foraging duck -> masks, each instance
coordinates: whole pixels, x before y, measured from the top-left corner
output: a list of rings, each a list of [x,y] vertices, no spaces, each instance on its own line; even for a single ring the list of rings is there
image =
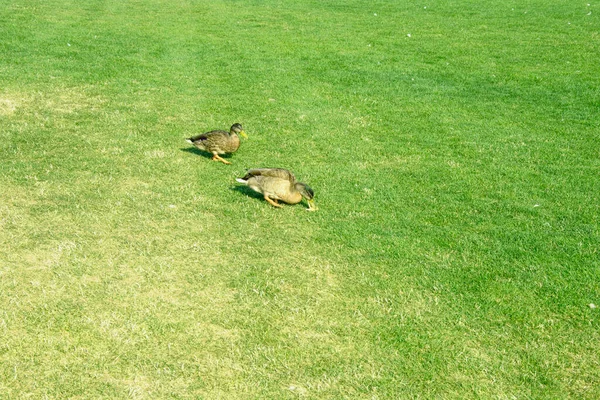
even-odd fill
[[[219,154],[233,153],[240,147],[240,141],[238,134],[245,138],[249,137],[244,131],[241,124],[235,122],[231,127],[229,132],[222,130],[215,130],[188,138],[186,141],[192,144],[199,149],[209,152],[213,154],[212,161],[220,161],[226,164],[231,164],[230,162],[220,157]]]
[[[263,194],[265,200],[275,207],[282,208],[282,205],[277,202],[279,200],[289,204],[296,204],[302,201],[302,197],[306,198],[309,206],[308,211],[316,211],[317,209],[314,200],[314,191],[307,185],[297,181],[293,174],[289,170],[278,168],[260,168],[249,170],[243,178],[238,178],[235,180],[245,185],[257,192]]]

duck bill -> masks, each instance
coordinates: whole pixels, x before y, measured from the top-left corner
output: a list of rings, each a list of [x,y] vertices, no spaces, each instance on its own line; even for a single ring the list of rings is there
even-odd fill
[[[317,211],[318,208],[317,207],[314,200],[312,199],[311,199],[307,201],[308,203],[309,209],[308,207],[307,211]]]
[[[247,137],[249,136],[245,133],[246,132],[242,130],[242,131],[239,132],[241,136],[245,139],[249,138]]]

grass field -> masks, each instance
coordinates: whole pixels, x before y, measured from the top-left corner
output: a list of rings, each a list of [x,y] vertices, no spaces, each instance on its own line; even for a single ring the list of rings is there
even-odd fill
[[[102,0],[0,0],[0,399],[132,398],[137,399],[600,399],[600,307],[600,257],[600,3],[568,0],[484,1],[408,1]],[[234,182],[250,167],[286,167],[315,189],[319,212],[306,213],[304,204],[275,209]],[[224,129],[240,121],[250,136],[226,166],[191,148],[183,138],[212,129]]]

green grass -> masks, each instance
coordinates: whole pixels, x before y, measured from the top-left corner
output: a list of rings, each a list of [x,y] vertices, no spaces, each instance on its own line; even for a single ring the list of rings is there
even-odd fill
[[[599,309],[588,305],[600,303],[600,143],[599,5],[562,0],[421,2],[389,1],[134,1],[0,1],[0,398],[398,399],[403,398],[492,399],[555,398],[596,399],[600,397]],[[276,209],[235,186],[248,167],[287,167],[315,189],[319,212],[307,213],[301,205]],[[227,127],[240,121],[250,135],[228,167],[190,150],[183,138],[211,129]]]

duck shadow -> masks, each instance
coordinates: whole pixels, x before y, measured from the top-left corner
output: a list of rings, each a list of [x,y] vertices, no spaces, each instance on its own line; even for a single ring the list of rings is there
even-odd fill
[[[212,159],[213,155],[212,153],[205,151],[199,149],[195,147],[188,147],[184,148],[179,149],[184,152],[186,152],[200,156],[204,157],[205,158]],[[225,159],[230,158],[231,154],[223,154],[219,156]]]

